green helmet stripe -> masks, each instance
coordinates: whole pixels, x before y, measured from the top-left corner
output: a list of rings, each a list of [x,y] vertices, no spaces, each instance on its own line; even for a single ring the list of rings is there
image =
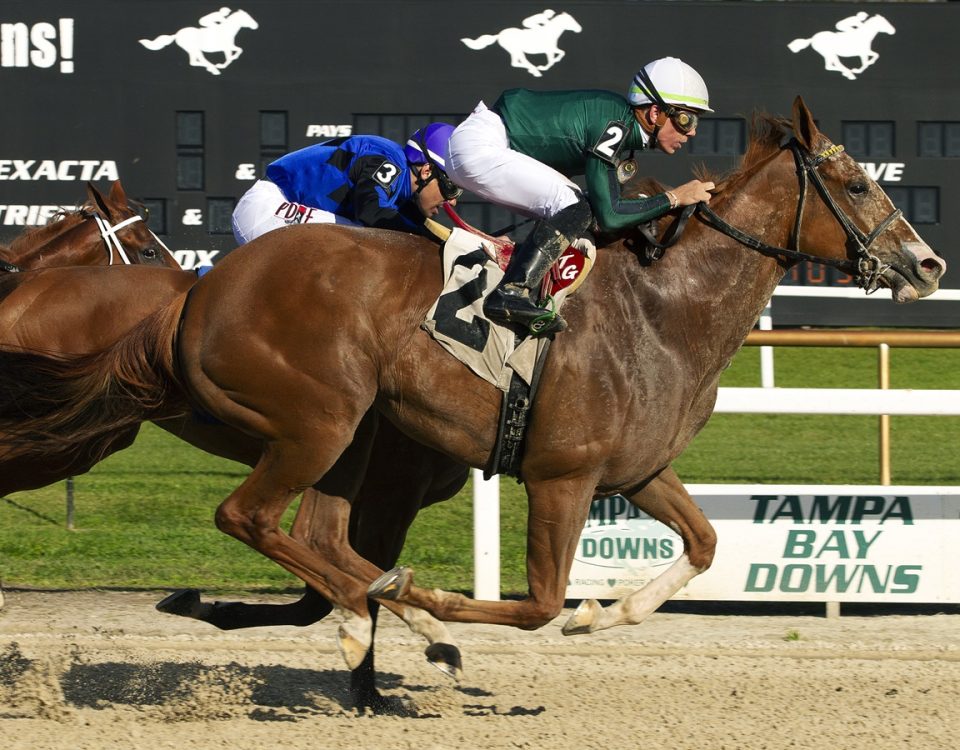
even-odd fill
[[[686,102],[704,107],[708,106],[708,102],[702,98],[670,93],[668,92],[661,92],[661,95],[665,101],[680,102]]]

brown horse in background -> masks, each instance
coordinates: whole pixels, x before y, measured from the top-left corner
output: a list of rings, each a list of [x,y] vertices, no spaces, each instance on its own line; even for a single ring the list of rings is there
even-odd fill
[[[710,416],[720,372],[736,352],[784,272],[799,257],[782,248],[795,233],[798,248],[859,275],[869,284],[890,286],[899,302],[932,293],[944,268],[859,167],[818,132],[807,109],[798,101],[794,114],[795,148],[780,148],[781,126],[767,119],[753,135],[747,157],[713,204],[724,219],[749,234],[729,240],[704,225],[693,225],[660,263],[646,266],[622,239],[601,252],[590,280],[564,309],[572,328],[554,343],[530,429],[523,472],[530,502],[528,555],[529,597],[518,602],[483,602],[413,586],[409,572],[392,575],[372,590],[417,629],[438,633],[410,604],[449,620],[498,622],[536,628],[559,613],[570,563],[592,496],[619,492],[684,537],[685,555],[650,586],[605,611],[587,601],[567,629],[578,632],[641,619],[711,562],[715,534],[668,466]],[[155,384],[141,383],[145,404],[171,379],[181,380],[202,409],[251,436],[262,451],[252,475],[220,506],[217,525],[286,567],[343,609],[347,619],[338,635],[349,665],[358,664],[371,640],[366,587],[382,573],[346,545],[349,505],[367,471],[375,426],[371,406],[417,440],[465,464],[484,466],[493,442],[500,392],[477,380],[418,329],[441,286],[435,256],[422,241],[376,231],[296,226],[270,234],[231,254],[193,288],[177,345],[174,319],[182,298],[124,339],[124,346],[82,363],[84,373],[109,371],[135,351],[179,352]],[[280,513],[301,489],[317,485],[324,523],[312,550],[278,530]],[[73,438],[55,434],[56,413],[38,416],[36,451],[53,451]],[[821,196],[804,203],[807,182],[796,183],[799,160]],[[87,397],[95,412],[102,394],[88,391],[90,379],[66,401]],[[131,418],[152,418],[147,407]],[[305,315],[302,300],[315,301]]]
[[[54,353],[74,354],[98,351],[113,344],[150,313],[170,303],[172,290],[185,290],[196,277],[181,270],[175,258],[147,226],[137,208],[129,200],[120,182],[115,181],[106,197],[91,183],[87,184],[87,201],[76,210],[64,212],[48,224],[22,232],[9,246],[0,246],[0,339],[5,347]],[[103,455],[101,447],[82,446],[70,458],[26,456],[16,461],[5,461],[2,494],[41,486],[87,470]],[[64,277],[63,273],[36,270],[78,266],[110,266],[115,264],[136,265],[174,269],[157,288],[146,287],[137,297],[84,271]],[[20,390],[33,388],[43,380],[42,359],[37,361],[38,369],[30,368],[21,358],[6,375],[11,384],[6,395],[15,404]],[[108,441],[111,453],[132,443],[139,425],[118,432]]]
[[[64,211],[45,225],[24,231],[7,246],[0,246],[0,271],[17,271],[44,267],[137,264],[181,268],[172,254],[148,227],[144,218],[127,197],[120,181],[114,181],[108,196],[104,196],[92,183],[87,183],[87,201],[74,211]]]

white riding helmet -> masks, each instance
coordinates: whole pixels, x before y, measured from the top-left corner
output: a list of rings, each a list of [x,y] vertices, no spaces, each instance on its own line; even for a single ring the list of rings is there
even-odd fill
[[[640,75],[635,76],[626,97],[634,107],[657,102],[658,96],[666,103],[706,112],[714,112],[709,106],[709,97],[705,81],[694,68],[675,57],[664,57],[651,62],[643,68],[656,90],[650,93],[646,84],[640,80]]]

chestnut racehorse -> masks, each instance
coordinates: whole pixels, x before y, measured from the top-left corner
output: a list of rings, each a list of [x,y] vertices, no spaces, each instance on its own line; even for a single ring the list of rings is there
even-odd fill
[[[945,267],[856,163],[818,131],[808,109],[797,99],[791,134],[780,120],[758,119],[742,166],[722,183],[718,196],[660,262],[646,265],[621,238],[600,252],[589,282],[564,307],[570,329],[556,340],[542,377],[521,467],[529,500],[528,597],[518,601],[485,602],[413,585],[410,571],[383,571],[354,552],[347,542],[349,507],[369,470],[377,416],[383,416],[419,442],[466,465],[485,466],[494,441],[500,395],[448,355],[418,328],[441,288],[435,251],[421,240],[370,230],[312,225],[275,231],[232,253],[191,289],[187,303],[178,297],[105,353],[50,364],[48,377],[61,377],[63,402],[71,407],[66,421],[50,401],[25,423],[0,412],[0,425],[11,425],[10,449],[45,454],[154,416],[158,395],[180,382],[197,407],[249,435],[260,450],[253,473],[219,506],[217,526],[279,563],[335,604],[346,617],[337,637],[349,666],[359,665],[371,640],[367,593],[379,599],[433,641],[445,637],[432,618],[538,627],[559,614],[577,540],[593,496],[620,493],[682,536],[685,553],[653,583],[608,608],[585,601],[564,629],[570,634],[639,621],[711,563],[716,534],[669,467],[713,411],[719,375],[741,345],[786,269],[799,260],[814,258],[852,273],[867,290],[888,286],[899,303],[935,292]],[[300,491],[314,485],[322,526],[313,538],[314,550],[279,529],[280,514]],[[103,404],[121,383],[127,398],[122,410],[107,411]],[[136,367],[144,352],[153,352],[160,367]]]
[[[87,183],[87,200],[74,211],[65,211],[48,224],[24,231],[7,246],[0,246],[0,338],[5,346],[72,354],[96,351],[114,343],[140,319],[171,300],[170,289],[179,288],[165,280],[158,288],[146,288],[136,299],[107,282],[92,285],[82,270],[65,285],[49,283],[63,274],[35,270],[77,266],[139,265],[177,269],[164,279],[182,278],[180,284],[197,277],[181,271],[176,259],[150,229],[119,183],[115,181],[106,197],[91,183]],[[90,454],[76,462],[50,457],[50,461],[27,456],[4,464],[3,493],[33,488],[88,470],[95,460]],[[26,380],[14,385],[7,396],[14,399],[17,389],[36,383],[40,373],[28,369],[20,372]],[[129,445],[137,434],[138,426],[113,437],[113,451]],[[7,376],[15,382],[12,371]]]
[[[8,246],[0,246],[0,271],[12,271],[63,266],[143,264],[180,269],[179,265],[167,248],[151,231],[135,206],[128,199],[120,182],[115,180],[108,196],[104,196],[91,182],[87,184],[87,201],[74,211],[63,212],[54,220],[42,226],[25,231]]]

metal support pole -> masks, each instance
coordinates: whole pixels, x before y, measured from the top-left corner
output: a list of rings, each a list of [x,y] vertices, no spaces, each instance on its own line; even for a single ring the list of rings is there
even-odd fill
[[[884,414],[879,416],[879,449],[880,471],[880,485],[891,485],[890,448],[890,415]],[[889,354],[890,346],[883,342],[878,348],[879,356],[879,389],[886,390],[890,389]]]
[[[74,529],[75,504],[74,499],[74,481],[73,477],[68,477],[66,480],[66,527],[69,531]]]

